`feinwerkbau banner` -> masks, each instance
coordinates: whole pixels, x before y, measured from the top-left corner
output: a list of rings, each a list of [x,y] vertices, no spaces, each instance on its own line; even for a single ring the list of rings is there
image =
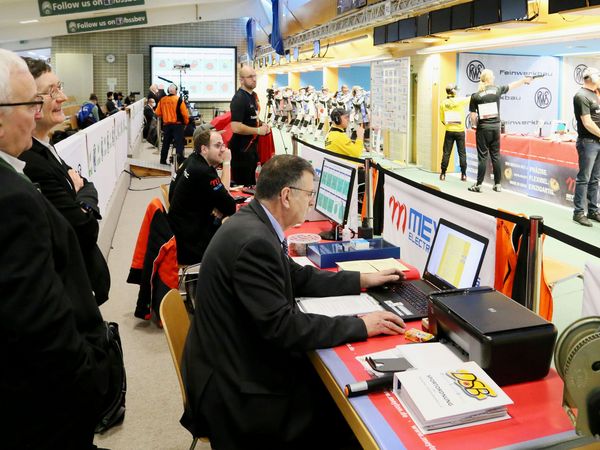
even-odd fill
[[[69,14],[109,9],[123,7],[127,7],[141,5],[145,5],[145,0],[38,0],[40,16],[44,17],[48,16]]]
[[[140,12],[91,18],[66,21],[68,34],[87,32],[91,32],[103,30],[139,25],[147,24],[147,18],[145,10],[144,12]]]

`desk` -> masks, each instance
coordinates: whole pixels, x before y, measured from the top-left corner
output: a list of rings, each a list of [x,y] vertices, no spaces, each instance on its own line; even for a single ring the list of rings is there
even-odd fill
[[[553,369],[544,380],[502,387],[515,403],[507,408],[511,419],[494,423],[434,434],[422,435],[391,392],[385,392],[347,399],[340,389],[348,383],[371,378],[355,357],[408,343],[403,336],[381,336],[362,342],[344,345],[334,348],[311,352],[310,357],[317,371],[362,445],[366,449],[403,449],[435,448],[442,449],[486,449],[509,446],[513,448],[531,448],[575,436],[574,429],[562,407],[562,381]],[[409,322],[408,327],[420,328],[420,322]]]
[[[557,142],[536,137],[504,134],[501,138],[500,145],[501,163],[503,178],[501,183],[503,188],[556,203],[572,207],[576,176],[578,171],[578,157],[574,142]],[[477,173],[477,154],[474,130],[467,130],[466,137],[466,147],[468,162],[468,175],[475,180]],[[485,181],[492,183],[491,175],[493,171],[487,170]]]

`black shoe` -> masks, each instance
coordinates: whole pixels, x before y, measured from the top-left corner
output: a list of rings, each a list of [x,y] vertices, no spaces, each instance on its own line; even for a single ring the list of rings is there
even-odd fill
[[[476,192],[480,193],[482,192],[481,185],[475,184],[468,188],[468,190],[472,192]]]
[[[446,174],[445,173],[441,173],[439,176],[439,178],[441,181],[445,181],[446,178]]]
[[[573,215],[573,220],[581,225],[588,227],[592,227],[593,225],[590,219],[587,217],[582,213],[578,213]]]
[[[493,186],[493,190],[497,192],[501,192],[502,190],[502,188],[500,184],[496,184]]]
[[[588,212],[587,217],[588,218],[594,221],[599,222],[600,222],[600,211],[596,210],[598,211],[590,212]]]
[[[461,176],[461,181],[467,181],[467,175],[464,173],[462,173]]]

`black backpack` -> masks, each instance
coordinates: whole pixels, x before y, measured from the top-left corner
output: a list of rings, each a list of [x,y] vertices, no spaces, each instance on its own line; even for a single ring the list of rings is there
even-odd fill
[[[100,419],[95,429],[95,433],[102,433],[113,426],[122,422],[125,414],[125,400],[127,387],[125,370],[122,347],[119,333],[118,324],[114,322],[105,322],[107,337],[107,351],[110,367],[109,380],[109,387],[107,392],[105,405],[99,417]]]

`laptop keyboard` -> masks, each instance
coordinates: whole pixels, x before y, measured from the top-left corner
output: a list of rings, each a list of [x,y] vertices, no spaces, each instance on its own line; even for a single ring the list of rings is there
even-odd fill
[[[401,283],[399,284],[392,285],[385,291],[378,291],[377,296],[379,300],[384,302],[387,306],[393,309],[399,310],[403,312],[402,316],[409,315],[405,309],[397,303],[400,301],[405,305],[411,308],[415,315],[426,317],[427,315],[427,294],[412,283]]]

